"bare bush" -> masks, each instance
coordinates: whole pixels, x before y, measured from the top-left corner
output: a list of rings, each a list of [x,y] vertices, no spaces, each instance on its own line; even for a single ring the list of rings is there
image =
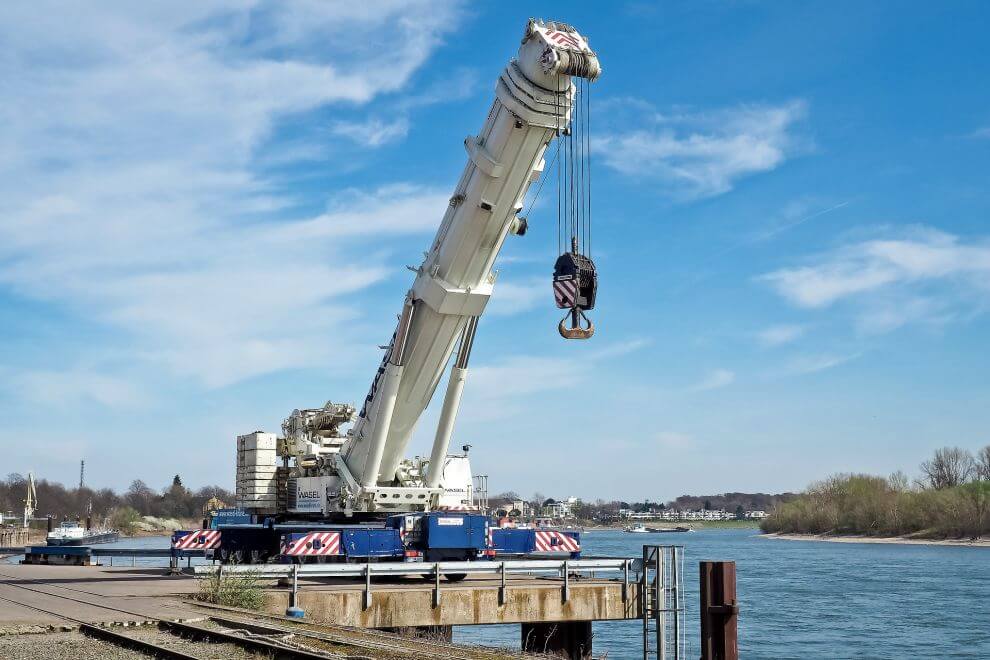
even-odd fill
[[[990,445],[986,445],[977,452],[975,462],[976,462],[975,469],[976,473],[975,478],[982,481],[990,481]]]
[[[955,487],[968,481],[973,476],[976,464],[972,455],[969,451],[958,447],[944,447],[937,450],[931,460],[924,461],[920,467],[927,485],[935,490]]]

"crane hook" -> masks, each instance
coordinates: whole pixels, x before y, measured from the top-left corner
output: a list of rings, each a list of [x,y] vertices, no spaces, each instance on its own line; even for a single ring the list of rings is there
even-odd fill
[[[594,323],[585,315],[581,309],[577,307],[573,307],[563,319],[559,322],[558,327],[559,334],[565,339],[589,339],[594,335],[595,329]],[[586,326],[581,328],[580,319],[584,319]],[[566,322],[570,318],[571,322],[571,327],[567,327]]]

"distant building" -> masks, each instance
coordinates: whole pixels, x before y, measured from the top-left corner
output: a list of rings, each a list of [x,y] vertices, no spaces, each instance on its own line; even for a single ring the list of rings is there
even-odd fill
[[[619,509],[618,514],[619,519],[643,521],[720,521],[737,519],[736,513],[723,510],[708,510],[704,509],[683,511],[671,509],[655,510],[644,512],[635,512],[630,509]],[[747,519],[763,519],[769,515],[764,511],[745,511],[743,515]]]
[[[563,501],[551,501],[542,507],[541,514],[550,518],[561,519],[572,517],[574,508],[582,502],[579,497],[571,496]]]

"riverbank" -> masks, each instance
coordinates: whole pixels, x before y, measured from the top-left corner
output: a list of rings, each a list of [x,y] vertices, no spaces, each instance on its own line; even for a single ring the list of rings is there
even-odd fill
[[[763,538],[798,541],[818,541],[842,543],[887,544],[918,545],[979,547],[990,548],[990,539],[985,538],[975,539],[937,539],[910,537],[879,537],[852,535],[806,534],[782,533],[766,533],[759,535]]]

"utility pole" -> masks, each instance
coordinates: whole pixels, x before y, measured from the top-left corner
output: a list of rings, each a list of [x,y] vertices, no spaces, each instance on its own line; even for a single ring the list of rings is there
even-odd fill
[[[85,460],[81,460],[80,465],[80,469],[79,488],[81,491],[84,487],[84,480]]]

